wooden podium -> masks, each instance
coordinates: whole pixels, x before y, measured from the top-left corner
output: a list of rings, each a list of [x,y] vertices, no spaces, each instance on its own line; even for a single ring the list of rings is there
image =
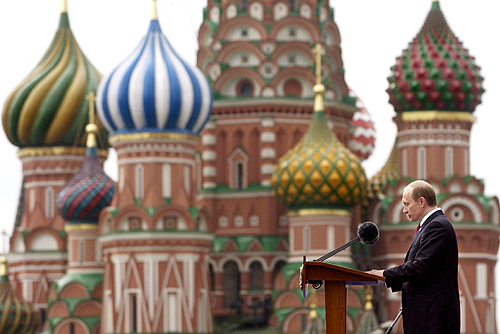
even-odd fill
[[[325,303],[326,325],[326,334],[346,334],[346,309],[347,305],[346,290],[346,285],[375,285],[380,281],[385,281],[385,277],[368,274],[364,272],[327,263],[321,262],[306,262],[306,258],[304,255],[303,260],[303,265],[301,269],[300,282],[300,287],[304,292],[307,284],[319,283],[323,283],[325,287]]]

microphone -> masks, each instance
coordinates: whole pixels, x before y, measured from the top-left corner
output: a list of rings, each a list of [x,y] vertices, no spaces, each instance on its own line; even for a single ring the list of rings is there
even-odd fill
[[[313,262],[321,262],[356,243],[356,242],[360,242],[363,244],[373,244],[379,240],[379,230],[376,224],[372,222],[368,221],[363,223],[358,227],[357,234],[358,236],[345,244],[317,259],[314,259]]]

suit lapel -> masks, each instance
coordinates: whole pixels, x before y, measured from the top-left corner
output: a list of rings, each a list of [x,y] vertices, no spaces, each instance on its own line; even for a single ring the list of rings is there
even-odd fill
[[[405,258],[405,262],[409,261],[408,260],[409,255],[413,247],[415,247],[418,242],[420,235],[422,231],[428,224],[430,222],[438,216],[444,214],[442,210],[437,210],[437,211],[427,218],[423,225],[420,228],[413,239],[407,252]]]

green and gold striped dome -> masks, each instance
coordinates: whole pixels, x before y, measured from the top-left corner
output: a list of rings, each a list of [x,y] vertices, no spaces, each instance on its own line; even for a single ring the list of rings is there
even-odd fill
[[[315,101],[315,113],[310,127],[302,140],[282,157],[275,166],[271,180],[274,193],[278,200],[291,209],[337,207],[351,207],[359,203],[365,197],[367,181],[364,170],[357,156],[355,155],[340,142],[327,124],[322,101],[323,85],[315,85],[316,99],[320,96],[321,101],[319,105]]]
[[[0,333],[7,334],[18,334],[16,333],[30,334],[35,333],[38,326],[39,320],[37,314],[29,304],[20,299],[12,289],[9,282],[6,257],[2,254],[0,262]]]
[[[23,81],[14,89],[5,102],[2,115],[3,128],[10,142],[19,147],[64,146],[76,146],[85,147],[85,127],[88,123],[88,101],[84,98],[91,92],[95,92],[101,77],[99,73],[88,60],[78,45],[70,27],[66,5],[66,0],[63,0],[59,26],[56,34],[49,48],[39,63]],[[101,147],[107,147],[107,133],[99,122],[98,139]]]

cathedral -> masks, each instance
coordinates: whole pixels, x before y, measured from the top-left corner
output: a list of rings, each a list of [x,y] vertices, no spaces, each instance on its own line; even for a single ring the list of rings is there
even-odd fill
[[[380,231],[380,240],[374,245],[357,244],[324,261],[360,271],[402,264],[417,225],[406,220],[401,199],[404,186],[415,179],[426,179],[437,191],[438,203],[456,230],[459,252],[458,274],[462,333],[497,333],[496,316],[495,268],[499,244],[500,205],[497,197],[484,193],[484,181],[470,174],[470,132],[476,120],[474,113],[484,91],[481,69],[448,24],[438,0],[429,0],[430,8],[421,28],[390,69],[387,91],[397,129],[391,153],[373,177],[367,178],[362,164],[374,150],[376,131],[370,114],[361,99],[345,81],[340,32],[329,0],[207,0],[198,34],[197,66],[191,65],[172,47],[158,20],[160,15],[153,0],[149,28],[131,53],[118,56],[113,72],[101,74],[85,55],[71,29],[67,5],[63,0],[58,30],[38,65],[12,91],[4,103],[1,123],[9,141],[19,149],[17,155],[22,165],[22,184],[12,237],[0,260],[0,332],[57,334],[132,333],[325,333],[325,291],[311,288],[306,296],[299,288],[299,270],[304,256],[311,261],[354,239],[362,221],[373,221]],[[347,333],[375,334],[398,315],[402,296],[383,287],[347,287]],[[110,150],[116,151],[118,176],[116,183],[102,169]],[[392,332],[403,333],[401,324]]]

